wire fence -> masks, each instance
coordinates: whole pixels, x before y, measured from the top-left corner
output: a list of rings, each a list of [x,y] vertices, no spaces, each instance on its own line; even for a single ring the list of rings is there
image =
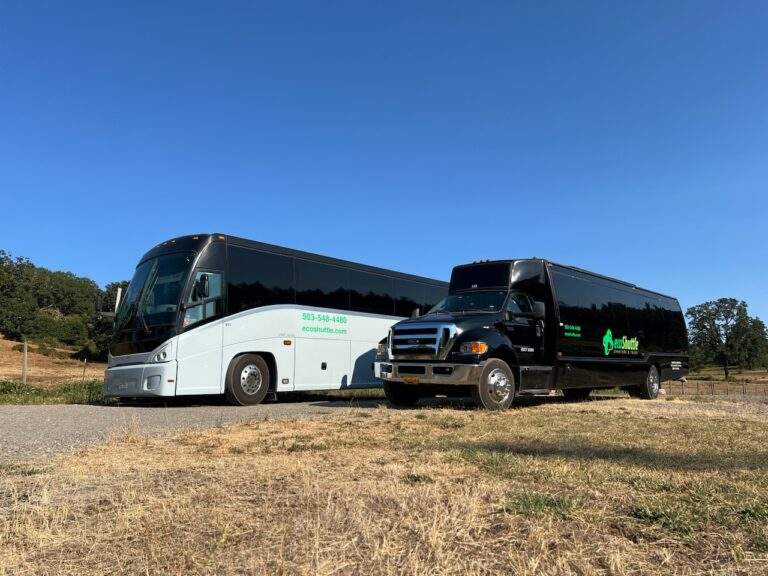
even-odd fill
[[[70,382],[79,382],[89,380],[103,380],[105,365],[100,363],[96,363],[86,360],[78,360],[71,357],[66,350],[59,350],[45,354],[39,353],[37,346],[29,344],[25,355],[23,343],[3,341],[0,351],[0,380],[23,382],[36,386],[51,387]]]
[[[702,380],[670,381],[663,384],[668,396],[707,396],[739,399],[737,398],[752,399],[768,399],[768,373],[765,378],[750,380],[734,380],[730,381],[716,380]]]

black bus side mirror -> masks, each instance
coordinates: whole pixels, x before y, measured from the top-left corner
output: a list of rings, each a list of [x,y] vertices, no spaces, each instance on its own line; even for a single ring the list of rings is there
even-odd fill
[[[209,295],[209,278],[208,274],[202,274],[197,280],[194,286],[193,291],[193,299],[196,300],[206,299]]]
[[[546,311],[545,302],[535,301],[533,303],[533,314],[534,318],[543,320],[546,316]]]

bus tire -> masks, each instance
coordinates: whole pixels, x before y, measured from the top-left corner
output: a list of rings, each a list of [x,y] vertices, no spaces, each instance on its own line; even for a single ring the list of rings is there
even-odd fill
[[[392,407],[412,407],[417,404],[421,396],[419,387],[412,385],[408,385],[397,382],[384,382],[384,390],[385,396]]]
[[[590,388],[570,388],[568,389],[563,389],[562,391],[563,395],[567,400],[572,401],[583,401],[587,399],[590,395],[593,390]]]
[[[231,404],[243,406],[260,404],[265,398],[269,390],[271,377],[268,365],[261,355],[254,354],[244,354],[233,359],[228,370],[225,394]]]
[[[649,367],[645,382],[639,386],[639,397],[643,399],[654,399],[658,397],[660,386],[660,377],[658,369],[655,365],[651,364]]]
[[[506,362],[495,358],[487,361],[483,370],[478,384],[472,388],[473,399],[478,407],[489,410],[503,410],[509,408],[514,400],[516,392],[516,386],[514,374]]]

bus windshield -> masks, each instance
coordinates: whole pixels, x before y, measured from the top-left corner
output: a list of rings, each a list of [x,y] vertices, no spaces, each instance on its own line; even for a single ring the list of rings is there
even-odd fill
[[[186,252],[163,255],[142,262],[137,268],[117,312],[115,323],[116,332],[140,329],[147,331],[154,326],[175,324],[179,304],[184,283],[193,259],[192,253]]]
[[[452,294],[448,296],[441,301],[428,312],[429,314],[442,312],[451,313],[474,312],[497,312],[502,309],[507,295],[507,291],[501,290],[490,290],[486,291],[480,291],[458,294]]]

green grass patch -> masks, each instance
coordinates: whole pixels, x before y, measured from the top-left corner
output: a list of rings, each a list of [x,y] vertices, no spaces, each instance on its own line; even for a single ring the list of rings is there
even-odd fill
[[[642,523],[655,526],[666,532],[682,536],[689,536],[693,533],[694,528],[690,519],[686,514],[676,508],[659,506],[644,505],[630,507],[629,516]]]
[[[499,478],[506,479],[514,478],[526,475],[526,469],[520,457],[516,454],[502,451],[489,450],[484,447],[471,447],[466,447],[461,450],[461,458],[477,466],[487,473],[491,474]]]
[[[0,384],[0,404],[12,404],[16,405],[31,404],[109,404],[114,403],[115,399],[108,399],[103,396],[103,382],[98,380],[89,380],[82,382],[68,382],[50,387],[41,387],[23,383],[18,381],[2,380]]]
[[[743,520],[748,521],[760,522],[764,523],[768,522],[768,502],[761,501],[757,501],[743,508],[739,511],[739,515]]]

